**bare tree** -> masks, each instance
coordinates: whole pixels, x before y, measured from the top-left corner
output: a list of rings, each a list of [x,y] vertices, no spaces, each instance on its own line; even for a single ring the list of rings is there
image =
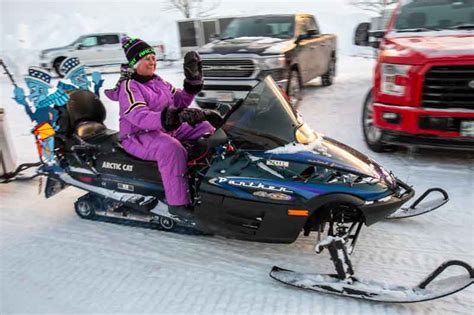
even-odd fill
[[[398,2],[398,0],[350,0],[349,2],[350,4],[359,8],[363,10],[374,12],[378,14],[380,16],[384,16],[384,14],[387,9],[387,7],[392,5]]]
[[[166,11],[179,11],[187,18],[199,17],[203,17],[212,16],[213,12],[220,4],[220,0],[215,0],[211,1],[205,0],[168,0],[168,2],[164,4],[163,9]]]
[[[387,25],[390,14],[390,10],[399,0],[349,0],[349,4],[350,4],[363,10],[373,12],[377,14],[377,18],[372,19],[372,26],[370,27],[374,27],[377,29],[384,29]]]

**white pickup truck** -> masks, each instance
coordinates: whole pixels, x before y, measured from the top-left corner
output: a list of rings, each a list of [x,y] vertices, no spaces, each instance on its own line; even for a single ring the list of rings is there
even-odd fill
[[[61,78],[62,76],[59,70],[59,66],[64,59],[68,57],[78,57],[83,64],[88,67],[92,67],[114,65],[122,64],[127,62],[120,40],[126,34],[122,33],[96,33],[94,34],[88,34],[81,36],[72,43],[68,45],[61,47],[42,50],[40,54],[40,66],[49,70],[54,70]],[[163,59],[165,50],[163,44],[151,44],[154,48],[157,54],[157,60]]]

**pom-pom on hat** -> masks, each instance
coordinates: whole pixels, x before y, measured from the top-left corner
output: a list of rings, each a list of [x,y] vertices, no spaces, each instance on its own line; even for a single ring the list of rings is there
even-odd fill
[[[69,57],[65,59],[64,59],[60,65],[60,73],[64,75],[68,79],[71,73],[72,74],[74,70],[75,70],[82,66],[78,57]]]
[[[41,83],[46,84],[50,87],[52,87],[50,83],[51,83],[51,74],[45,69],[33,66],[28,68],[28,75],[24,78],[36,81],[37,81]]]
[[[139,60],[150,54],[155,54],[154,49],[148,44],[140,39],[136,38],[123,37],[121,41],[129,66],[132,67],[137,64]]]

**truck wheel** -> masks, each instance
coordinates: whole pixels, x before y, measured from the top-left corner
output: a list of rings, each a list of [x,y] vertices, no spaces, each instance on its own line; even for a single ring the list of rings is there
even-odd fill
[[[367,145],[372,151],[377,152],[384,152],[393,150],[394,147],[386,144],[382,142],[383,136],[383,131],[375,126],[374,125],[373,100],[373,90],[371,89],[368,93],[365,99],[363,108],[362,121],[364,139]]]
[[[293,108],[297,108],[301,99],[302,99],[302,91],[301,82],[298,70],[294,69],[290,71],[290,75],[288,81],[287,90],[287,94],[293,107]]]
[[[62,78],[65,77],[61,74],[60,70],[60,66],[61,62],[66,58],[64,57],[58,57],[60,58],[56,58],[53,63],[53,67],[59,78]]]
[[[323,86],[329,86],[333,84],[334,79],[336,71],[336,60],[333,58],[331,58],[331,62],[330,60],[328,71],[321,77],[322,85]]]

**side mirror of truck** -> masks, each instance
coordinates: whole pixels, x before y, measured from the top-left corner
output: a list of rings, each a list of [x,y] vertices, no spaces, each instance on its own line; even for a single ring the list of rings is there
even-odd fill
[[[369,46],[370,46],[374,48],[379,48],[381,42],[386,33],[384,30],[379,30],[375,31],[369,31],[369,38],[370,38],[369,42]]]
[[[354,44],[358,46],[368,46],[376,48],[380,46],[381,39],[384,37],[386,32],[383,30],[370,31],[370,23],[360,23],[357,27],[355,32],[354,39]]]
[[[84,48],[85,46],[81,44],[77,44],[76,47],[77,50],[80,50]]]
[[[298,36],[295,41],[295,44],[297,44],[302,40],[310,38],[314,36],[315,36],[319,35],[318,31],[315,29],[311,30],[309,30],[305,33]]]
[[[317,30],[315,29],[310,29],[312,30],[308,30],[307,33],[307,37],[311,37],[319,35]]]

